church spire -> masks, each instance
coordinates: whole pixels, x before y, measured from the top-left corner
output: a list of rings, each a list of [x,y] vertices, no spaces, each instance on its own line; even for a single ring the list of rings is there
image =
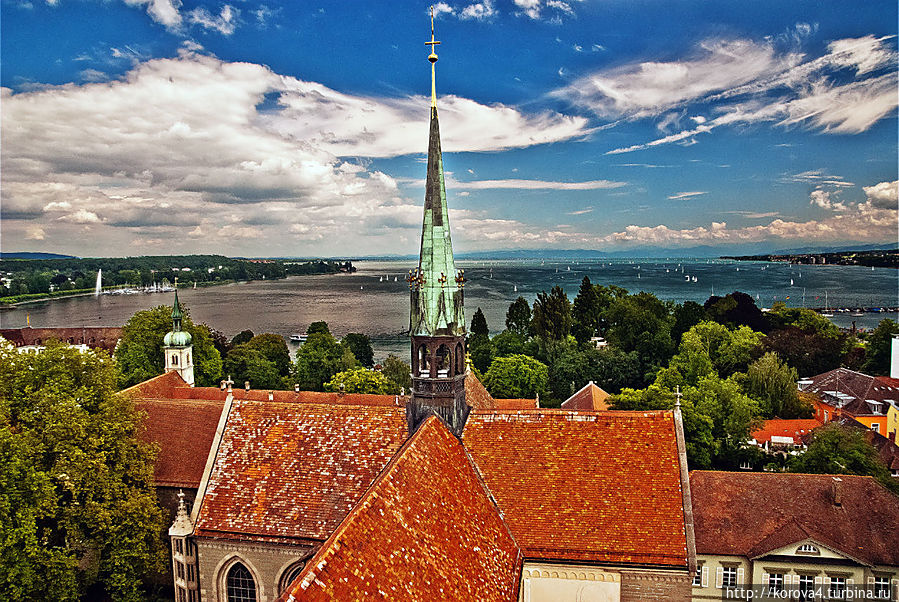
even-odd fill
[[[432,71],[432,91],[425,198],[419,267],[409,278],[413,294],[411,313],[411,333],[418,335],[465,335],[462,289],[464,282],[461,272],[456,271],[453,255],[444,181],[444,175],[436,101],[436,83],[435,66],[437,59],[435,48],[440,42],[434,39],[433,6],[431,12],[431,41],[424,43],[431,46],[431,53],[428,57]]]
[[[426,184],[419,267],[409,273],[410,299],[410,331],[412,342],[412,394],[407,404],[407,416],[410,432],[415,430],[429,415],[437,414],[456,435],[460,437],[469,409],[465,401],[465,326],[463,304],[464,276],[455,267],[450,232],[436,102],[436,44],[434,29],[434,11],[431,7],[431,40],[425,44],[432,47],[428,59],[431,64],[432,83]]]
[[[181,331],[183,313],[179,302],[177,288],[177,278],[175,278],[175,294],[172,313],[171,315],[173,323],[173,332],[177,332]]]

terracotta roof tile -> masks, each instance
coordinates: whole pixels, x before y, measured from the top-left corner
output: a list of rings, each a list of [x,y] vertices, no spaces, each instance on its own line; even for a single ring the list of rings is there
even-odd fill
[[[200,483],[209,452],[224,405],[222,401],[192,401],[165,399],[145,399],[134,401],[138,410],[146,413],[141,439],[159,445],[159,451],[154,470],[155,485],[197,489]]]
[[[601,411],[610,410],[607,401],[610,395],[591,381],[561,404],[562,408],[568,410],[594,410]]]
[[[386,599],[395,600],[444,600],[517,601],[522,555],[460,444],[436,417],[431,417],[422,425],[334,533],[309,562],[293,584],[281,597],[281,601]]]
[[[751,436],[760,444],[771,441],[772,436],[785,437],[791,437],[795,445],[801,443],[802,437],[823,424],[822,422],[816,419],[771,419],[765,421],[760,429],[753,432]]]
[[[746,473],[703,471],[693,471],[690,475],[697,553],[754,557],[797,542],[808,537],[864,562],[899,566],[899,499],[870,477],[840,475],[841,505],[835,505],[833,495],[834,475],[820,475],[777,473]]]
[[[197,534],[220,537],[229,535],[325,540],[355,504],[406,439],[405,408],[235,400],[222,439],[197,521]]]
[[[132,386],[122,391],[122,394],[129,395],[136,399],[145,398],[155,398],[184,399],[185,397],[179,393],[176,394],[176,390],[190,388],[180,375],[174,371],[170,371]],[[217,396],[211,399],[224,401],[224,394],[221,397]]]
[[[507,410],[513,410],[536,409],[539,407],[536,399],[524,399],[502,398],[495,400],[496,404],[496,409]]]
[[[686,567],[688,560],[682,491],[672,412],[577,412],[554,410],[471,412],[462,439],[501,510],[526,558],[536,559],[648,564]]]
[[[496,401],[490,394],[474,373],[470,371],[466,375],[464,385],[467,405],[474,409],[492,409],[497,407]]]
[[[37,328],[27,327],[14,329],[0,329],[0,336],[11,342],[17,347],[45,344],[49,340],[53,339],[72,344],[84,344],[93,349],[102,349],[112,354],[122,334],[122,327],[86,327],[64,328]]]

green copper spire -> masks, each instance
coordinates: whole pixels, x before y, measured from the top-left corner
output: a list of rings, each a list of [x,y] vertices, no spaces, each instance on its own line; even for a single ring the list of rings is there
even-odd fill
[[[411,315],[411,334],[432,336],[439,335],[465,335],[465,325],[463,303],[464,277],[455,269],[450,232],[436,102],[435,80],[436,44],[433,33],[433,16],[432,12],[432,40],[425,43],[431,47],[431,53],[428,58],[432,66],[432,94],[425,199],[419,268],[408,278],[412,292]]]
[[[182,326],[183,312],[180,306],[177,290],[177,278],[175,284],[176,287],[172,313],[173,330],[165,335],[163,343],[165,347],[185,347],[191,345],[192,341],[192,337],[190,333],[186,331],[182,331]]]

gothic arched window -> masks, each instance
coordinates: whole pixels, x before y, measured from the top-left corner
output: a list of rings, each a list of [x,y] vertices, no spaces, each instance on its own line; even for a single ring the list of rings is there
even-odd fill
[[[420,376],[428,376],[430,372],[430,353],[427,345],[422,345],[419,347],[418,362],[418,370]]]
[[[283,574],[280,582],[279,593],[283,593],[299,575],[302,571],[306,563],[305,561],[300,561],[289,567]]]
[[[436,358],[437,376],[440,377],[445,377],[450,376],[451,358],[449,349],[445,344],[441,344],[437,350]]]
[[[462,345],[457,343],[456,350],[456,374],[463,374],[465,371],[465,359]]]
[[[228,602],[256,602],[257,598],[256,593],[256,585],[251,573],[242,563],[236,562],[229,570],[227,574],[226,581],[227,598]]]

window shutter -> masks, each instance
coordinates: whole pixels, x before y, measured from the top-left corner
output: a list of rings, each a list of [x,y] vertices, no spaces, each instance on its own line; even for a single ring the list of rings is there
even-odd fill
[[[709,567],[704,565],[701,571],[701,587],[708,587]]]
[[[764,585],[769,585],[769,575],[767,572],[763,572],[762,574],[763,580],[762,580]]]
[[[723,584],[723,567],[716,567],[716,583],[715,587],[721,589]]]
[[[869,576],[867,579],[867,582],[868,586],[873,586],[875,581],[873,576]]]
[[[737,571],[737,577],[736,577],[738,585],[742,585],[744,582],[744,569],[742,568],[738,568]]]

